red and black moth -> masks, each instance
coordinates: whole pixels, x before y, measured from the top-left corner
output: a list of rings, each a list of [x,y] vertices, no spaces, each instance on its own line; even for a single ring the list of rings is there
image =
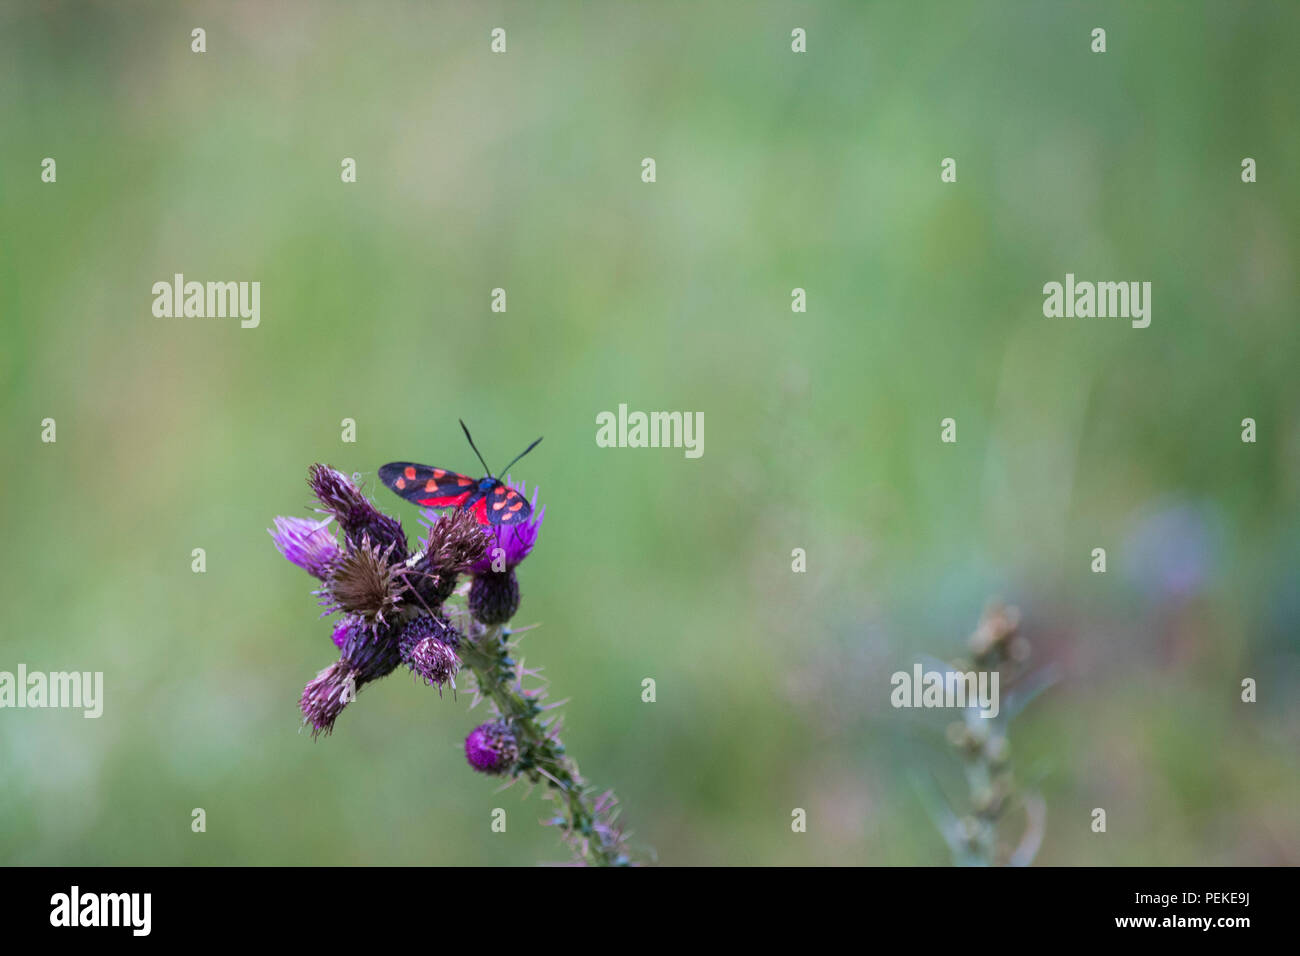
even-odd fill
[[[434,508],[455,507],[472,512],[481,525],[510,525],[522,523],[531,515],[531,505],[523,496],[492,474],[475,445],[465,424],[461,421],[466,437],[488,474],[477,480],[456,472],[410,462],[391,462],[380,467],[379,476],[384,485],[406,500],[421,506]],[[502,470],[507,470],[540,443],[541,436]]]

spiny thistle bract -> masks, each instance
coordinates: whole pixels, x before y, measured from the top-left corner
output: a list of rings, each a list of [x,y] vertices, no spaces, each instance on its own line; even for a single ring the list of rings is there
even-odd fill
[[[455,688],[458,674],[468,674],[473,707],[486,700],[494,718],[476,727],[465,740],[465,755],[474,771],[544,786],[557,811],[546,823],[559,827],[577,862],[604,865],[631,864],[613,793],[596,791],[586,784],[559,738],[560,724],[536,670],[528,670],[515,657],[518,635],[507,626],[521,602],[516,569],[534,549],[545,513],[534,488],[530,518],[515,526],[483,527],[468,511],[424,512],[421,522],[427,530],[418,551],[411,553],[399,520],[380,512],[351,477],[319,463],[309,470],[309,482],[323,519],[277,517],[270,533],[280,554],[321,581],[317,594],[327,613],[339,613],[330,635],[341,656],[307,683],[299,701],[304,723],[315,737],[331,734],[340,715],[362,687],[404,666],[424,685]],[[468,595],[464,605],[448,603],[457,594]],[[471,575],[469,586],[456,588],[462,574]],[[509,485],[522,496],[525,485]]]

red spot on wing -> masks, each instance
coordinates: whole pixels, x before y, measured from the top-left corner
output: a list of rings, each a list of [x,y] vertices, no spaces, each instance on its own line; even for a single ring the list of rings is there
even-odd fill
[[[433,497],[417,499],[415,503],[427,507],[449,507],[458,506],[464,503],[471,493],[467,491],[456,494],[437,497]]]
[[[416,480],[416,470],[414,466],[408,466],[404,470],[404,477],[408,480]]]
[[[406,482],[404,478],[399,476],[394,483],[397,490],[402,490],[406,487]]]

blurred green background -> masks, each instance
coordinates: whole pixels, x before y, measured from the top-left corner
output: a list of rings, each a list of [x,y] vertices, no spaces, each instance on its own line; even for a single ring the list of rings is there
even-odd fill
[[[923,655],[956,656],[991,595],[1020,605],[1036,658],[1062,677],[1012,728],[1015,765],[1048,802],[1040,864],[1300,863],[1300,390],[1297,310],[1300,6],[1293,3],[151,3],[31,3],[0,7],[0,517],[1,669],[104,671],[105,712],[0,710],[0,861],[13,864],[483,864],[565,859],[539,801],[470,773],[460,745],[481,714],[397,675],[366,689],[326,740],[299,733],[298,694],[335,653],[306,575],[280,558],[266,532],[276,514],[308,514],[306,467],[315,460],[367,476],[379,503],[415,531],[417,512],[374,483],[380,463],[405,458],[478,473],[455,420],[464,416],[492,465],[546,436],[514,474],[540,486],[548,514],[537,549],[521,570],[525,656],[568,704],[566,742],[590,780],[617,789],[635,838],[668,864],[932,864],[949,858],[911,783],[930,774],[961,796],[940,713],[891,709],[889,675]],[[153,318],[151,284],[179,272],[191,279],[261,281],[261,322]],[[595,447],[595,414],[618,407],[704,412],[705,454]],[[1043,283],[1083,278],[1153,282],[1153,323],[1042,317]],[[1238,701],[1243,676],[1259,680],[1259,703]],[[1092,548],[1108,548],[1108,574],[1089,573]],[[958,420],[958,444],[939,443],[940,419]],[[1108,834],[1089,832],[1091,808],[1107,808]],[[341,158],[357,159],[358,183],[340,183]],[[1108,53],[1089,52],[1094,26],[1108,30]],[[494,287],[508,290],[508,313],[488,311]],[[488,52],[495,26],[507,29],[508,53]],[[939,182],[942,158],[957,159],[958,182]],[[808,313],[791,314],[792,288],[807,289]],[[488,829],[495,806],[510,813],[505,835]],[[1244,156],[1258,160],[1258,183],[1240,182]],[[791,833],[792,808],[808,810],[808,833]],[[1258,421],[1258,444],[1239,441],[1245,416]],[[791,549],[807,549],[808,573],[791,573]],[[790,52],[792,28],[807,30],[808,53]],[[190,832],[191,808],[207,810],[207,833]],[[57,444],[40,443],[44,417],[57,419]],[[57,184],[39,181],[45,156],[57,159]],[[658,702],[641,703],[642,678],[657,679]],[[190,29],[202,26],[208,52],[190,52]],[[342,418],[357,420],[356,444],[340,441]],[[657,160],[657,183],[640,182],[645,156]],[[190,571],[195,547],[207,549],[207,573]]]

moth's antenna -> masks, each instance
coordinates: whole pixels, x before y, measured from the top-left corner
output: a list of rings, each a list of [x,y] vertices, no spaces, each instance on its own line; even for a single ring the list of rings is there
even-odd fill
[[[543,438],[539,437],[512,461],[503,471],[509,472],[510,467],[536,447]]]
[[[460,423],[472,448],[475,452],[483,466],[488,476],[492,476],[491,470],[486,464],[474,443],[468,429],[462,419]]]

